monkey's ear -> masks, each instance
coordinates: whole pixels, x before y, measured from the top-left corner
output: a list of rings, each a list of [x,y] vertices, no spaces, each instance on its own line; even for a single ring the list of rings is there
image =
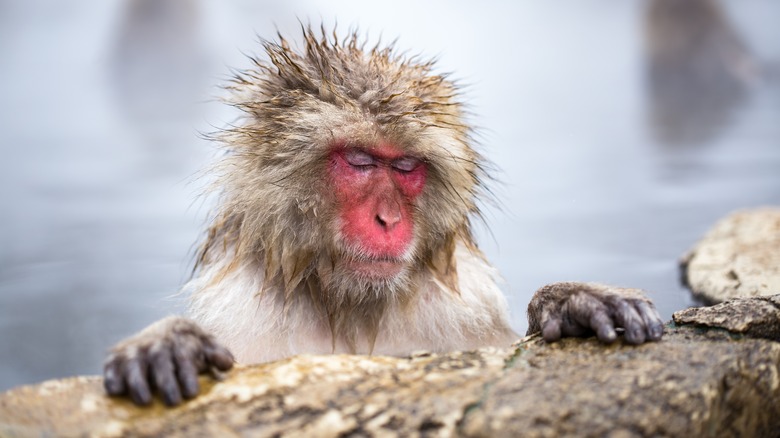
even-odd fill
[[[455,254],[456,240],[454,235],[450,235],[442,246],[434,251],[428,265],[436,281],[455,294],[460,295]]]

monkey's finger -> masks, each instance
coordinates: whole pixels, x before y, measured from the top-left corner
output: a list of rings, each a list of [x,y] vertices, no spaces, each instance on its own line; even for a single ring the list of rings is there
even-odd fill
[[[663,334],[663,322],[656,308],[650,303],[643,301],[637,301],[635,304],[636,309],[643,319],[646,329],[647,337],[649,340],[656,341],[660,340]]]
[[[642,318],[632,305],[631,306],[627,300],[619,300],[617,303],[617,308],[615,314],[615,320],[625,331],[624,335],[627,342],[631,344],[640,344],[644,342],[646,338],[645,333],[645,326]]]
[[[144,361],[137,354],[125,362],[124,371],[127,388],[134,403],[138,405],[147,405],[151,403],[152,397],[150,389],[146,377],[146,371],[147,367]]]
[[[605,306],[602,306],[595,309],[594,310],[589,321],[590,328],[595,331],[599,340],[604,343],[611,343],[616,340],[617,336],[612,318],[608,314]]]
[[[542,312],[542,333],[543,339],[547,342],[554,342],[560,340],[561,336],[561,316],[559,312],[555,312],[544,309]]]
[[[543,339],[547,342],[554,342],[560,340],[561,336],[561,320],[558,318],[549,318],[544,321],[542,328],[542,333]]]
[[[194,352],[187,349],[178,344],[175,344],[173,356],[175,364],[179,383],[180,383],[182,394],[185,398],[191,398],[197,395],[199,391],[198,372],[198,366],[195,361],[195,357],[200,356]]]
[[[598,299],[586,293],[576,293],[570,297],[564,306],[562,329],[564,335],[579,337],[589,335],[598,328],[594,324],[594,316],[596,316],[595,322],[603,326],[599,313],[607,314],[606,306]],[[602,328],[607,335],[608,330]]]
[[[235,361],[231,352],[226,348],[209,339],[204,344],[204,349],[203,349],[207,362],[211,364],[221,371],[226,371],[232,368]]]
[[[579,322],[570,315],[565,314],[562,319],[561,328],[562,335],[568,337],[582,337],[587,336],[592,333],[589,329],[588,324],[583,324]]]
[[[126,387],[124,377],[121,372],[122,366],[122,361],[112,354],[105,363],[104,370],[104,387],[109,395],[116,396],[124,394],[126,391]]]
[[[171,352],[169,348],[161,347],[163,348],[156,348],[150,351],[150,357],[151,373],[157,388],[162,394],[164,403],[169,406],[174,406],[181,403],[182,398],[177,379],[175,377],[173,360]]]

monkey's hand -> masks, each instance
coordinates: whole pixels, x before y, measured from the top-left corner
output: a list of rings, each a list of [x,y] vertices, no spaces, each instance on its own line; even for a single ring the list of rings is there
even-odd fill
[[[166,405],[173,406],[181,403],[182,398],[193,398],[199,391],[198,374],[214,369],[227,372],[233,365],[234,359],[229,350],[219,344],[193,321],[179,317],[168,317],[151,325],[136,335],[121,342],[112,349],[104,365],[104,387],[110,396],[128,395],[137,405],[149,405],[152,400],[152,391],[155,387],[161,394]]]
[[[595,335],[604,343],[611,343],[617,339],[616,328],[622,328],[627,342],[633,344],[660,340],[663,332],[663,324],[660,316],[652,302],[639,289],[627,289],[589,283],[564,282],[547,285],[537,291],[528,306],[529,334],[541,332],[544,339],[549,342],[557,341],[562,337],[577,337]]]

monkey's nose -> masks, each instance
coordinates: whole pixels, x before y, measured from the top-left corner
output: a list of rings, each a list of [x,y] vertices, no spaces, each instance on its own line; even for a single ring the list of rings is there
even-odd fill
[[[400,209],[396,208],[380,208],[376,215],[376,220],[379,225],[386,231],[392,231],[395,226],[401,221],[401,214]]]

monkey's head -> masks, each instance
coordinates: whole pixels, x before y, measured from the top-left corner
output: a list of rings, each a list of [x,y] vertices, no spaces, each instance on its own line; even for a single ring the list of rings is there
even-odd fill
[[[297,50],[281,37],[278,43],[263,42],[268,61],[253,59],[255,67],[238,73],[228,87],[232,94],[228,102],[245,112],[239,123],[219,135],[229,152],[220,165],[219,182],[223,195],[217,220],[200,262],[207,263],[216,247],[232,247],[237,261],[262,260],[266,287],[281,287],[287,298],[302,288],[361,302],[366,298],[404,292],[423,277],[441,283],[457,293],[453,252],[458,241],[476,251],[470,229],[470,216],[478,213],[476,200],[481,190],[482,158],[472,149],[471,129],[465,121],[457,87],[444,76],[432,73],[433,63],[395,54],[392,47],[365,49],[354,32],[343,41],[305,29],[303,49]]]

